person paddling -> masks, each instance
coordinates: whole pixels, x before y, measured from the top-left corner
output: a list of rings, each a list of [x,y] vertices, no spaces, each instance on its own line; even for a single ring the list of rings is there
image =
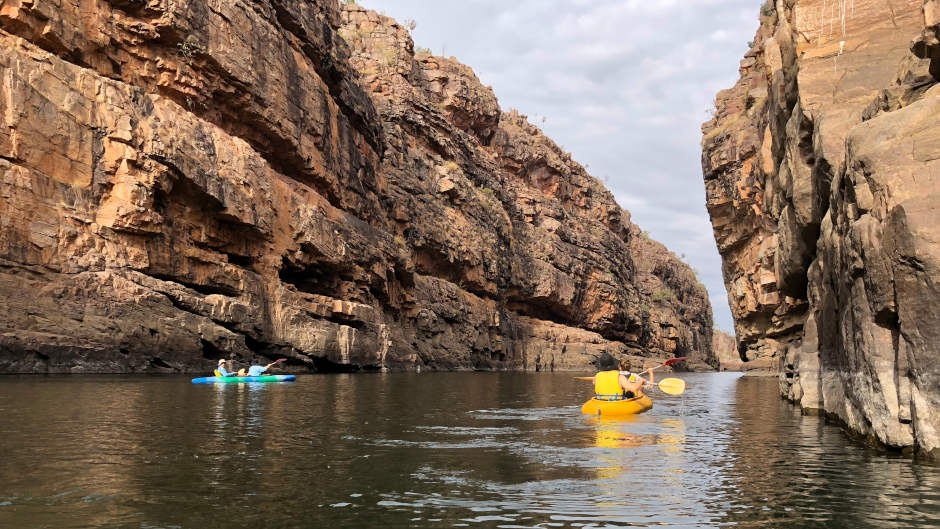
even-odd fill
[[[269,369],[269,368],[283,360],[279,360],[263,366],[257,365],[251,365],[247,371],[243,368],[238,371],[238,376],[248,376],[255,377],[260,376]]]
[[[629,371],[629,362],[625,359],[621,359],[618,370],[602,371],[592,377],[595,388],[595,395],[598,400],[618,400],[629,399],[643,395],[642,387],[646,383],[653,384],[655,380],[652,368],[648,369],[649,381]]]

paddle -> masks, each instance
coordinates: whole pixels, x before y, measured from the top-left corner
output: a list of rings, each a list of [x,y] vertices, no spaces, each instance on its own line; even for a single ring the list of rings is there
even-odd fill
[[[668,360],[660,365],[653,368],[653,370],[658,369],[662,367],[669,366],[679,362],[685,360],[689,357],[685,356],[682,356],[684,357],[678,357]]]
[[[287,360],[287,358],[280,358],[271,363],[268,367],[272,367],[280,363],[288,361]]]
[[[667,378],[660,381],[657,385],[661,391],[668,394],[675,395],[681,395],[685,389],[685,381],[677,378]]]
[[[673,395],[681,395],[685,389],[685,381],[677,378],[666,378],[655,384],[659,389],[665,393]],[[573,377],[576,379],[589,381],[593,380],[593,377]]]

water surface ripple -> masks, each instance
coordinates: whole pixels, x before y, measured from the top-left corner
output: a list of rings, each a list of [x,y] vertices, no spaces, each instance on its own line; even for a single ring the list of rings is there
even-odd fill
[[[876,528],[940,527],[940,469],[879,453],[851,442],[841,430],[818,417],[804,416],[777,396],[776,381],[725,374],[687,374],[688,390],[682,398],[653,393],[655,407],[646,414],[619,421],[582,416],[579,409],[591,387],[567,374],[445,373],[301,376],[295,384],[193,385],[184,377],[3,377],[0,387],[0,527],[25,528],[125,527],[129,528],[498,527],[649,527]]]

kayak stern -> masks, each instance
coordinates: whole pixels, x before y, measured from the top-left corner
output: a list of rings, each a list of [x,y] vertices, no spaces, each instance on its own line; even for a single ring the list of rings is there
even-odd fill
[[[612,416],[622,416],[638,414],[647,411],[653,407],[652,399],[645,395],[630,399],[615,401],[604,401],[593,398],[583,404],[581,410],[583,414],[591,415]]]

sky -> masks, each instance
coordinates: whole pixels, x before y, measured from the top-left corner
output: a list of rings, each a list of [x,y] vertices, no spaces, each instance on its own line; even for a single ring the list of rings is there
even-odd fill
[[[430,48],[435,55],[453,56],[473,69],[484,85],[491,85],[503,110],[518,109],[611,190],[621,207],[631,212],[633,221],[693,267],[708,290],[715,317],[715,327],[733,333],[733,324],[721,272],[721,266],[706,208],[700,157],[701,123],[706,121],[717,91],[733,86],[738,77],[738,66],[759,24],[760,0],[358,0],[361,5],[402,21],[413,19],[417,25],[412,34],[416,46]]]

